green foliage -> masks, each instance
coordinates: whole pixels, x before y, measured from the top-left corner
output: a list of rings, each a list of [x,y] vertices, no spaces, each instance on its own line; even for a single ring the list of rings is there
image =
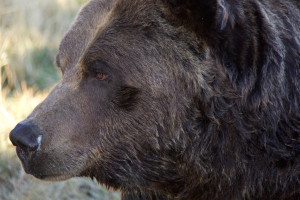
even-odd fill
[[[60,74],[61,74],[55,65],[54,59],[55,53],[56,55],[56,50],[50,49],[46,47],[42,47],[40,48],[36,48],[31,50],[30,55],[31,55],[30,60],[34,67],[35,66],[36,71],[31,73],[27,72],[25,77],[27,84],[27,86],[32,87],[36,85],[37,85],[40,90],[51,87],[52,84],[56,82],[60,79]]]
[[[86,0],[77,0],[77,3],[82,4],[83,4],[88,1]]]

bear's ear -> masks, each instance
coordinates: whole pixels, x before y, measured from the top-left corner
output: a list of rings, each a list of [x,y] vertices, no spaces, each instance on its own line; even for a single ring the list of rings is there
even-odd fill
[[[191,26],[199,31],[207,31],[212,28],[218,30],[222,30],[228,27],[229,28],[234,26],[236,15],[234,12],[239,5],[239,1],[233,0],[163,0],[163,1],[169,9],[172,15],[176,17],[182,24]],[[230,6],[235,5],[236,6]]]

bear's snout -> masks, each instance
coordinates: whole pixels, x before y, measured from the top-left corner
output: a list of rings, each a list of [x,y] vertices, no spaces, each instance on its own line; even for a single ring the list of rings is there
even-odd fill
[[[19,123],[11,132],[9,136],[11,141],[13,145],[20,148],[23,152],[32,153],[38,150],[40,146],[41,142],[41,134],[37,126],[31,123],[27,123]]]

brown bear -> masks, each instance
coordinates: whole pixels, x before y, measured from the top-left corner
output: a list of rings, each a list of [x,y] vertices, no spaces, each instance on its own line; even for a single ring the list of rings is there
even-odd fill
[[[91,0],[80,12],[75,22],[62,41],[57,58],[57,64],[63,73],[63,78],[44,101],[22,122],[11,132],[10,137],[26,172],[42,180],[56,181],[78,176],[94,177],[100,183],[121,191],[123,200],[150,200],[175,199],[179,200],[274,199],[300,199],[300,13],[298,0]]]

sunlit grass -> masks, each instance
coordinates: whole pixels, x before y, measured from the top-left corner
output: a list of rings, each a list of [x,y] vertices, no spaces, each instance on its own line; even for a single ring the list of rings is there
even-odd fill
[[[27,88],[23,86],[23,93],[15,92],[11,95],[11,97],[3,99],[0,104],[0,118],[1,124],[0,129],[2,134],[0,134],[0,151],[4,151],[8,150],[8,146],[10,143],[7,134],[18,122],[22,120],[32,111],[34,107],[40,103],[45,97],[47,94],[47,92],[39,93],[34,95],[34,90],[31,88]],[[7,90],[3,90],[5,91],[2,91],[3,96],[6,96]]]
[[[79,1],[71,0],[37,0],[33,1],[29,0],[0,0],[0,49],[1,85],[10,89],[14,89],[21,90],[22,81],[26,80],[26,85],[31,86],[36,85],[40,90],[50,86],[59,79],[60,73],[55,68],[54,59],[61,39],[71,23],[80,7]]]

